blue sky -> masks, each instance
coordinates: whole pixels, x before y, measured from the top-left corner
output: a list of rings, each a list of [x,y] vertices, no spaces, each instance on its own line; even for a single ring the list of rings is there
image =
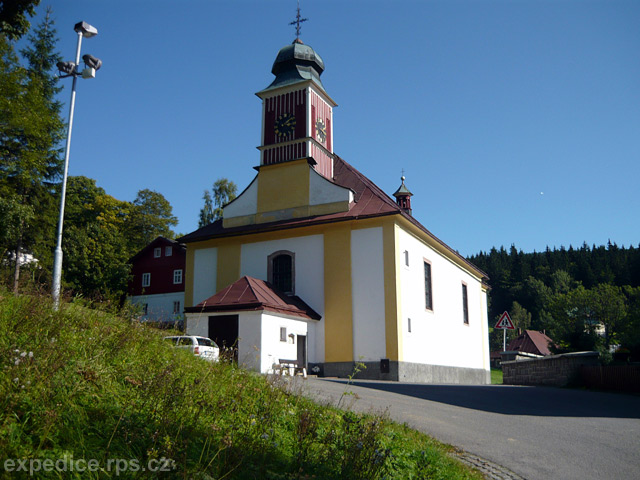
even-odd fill
[[[616,243],[624,246],[640,244],[640,1],[449,0],[431,1],[302,0],[302,40],[321,55],[327,67],[322,77],[325,88],[339,105],[334,112],[334,151],[392,195],[400,183],[401,169],[405,171],[415,217],[437,236],[465,256],[511,243],[526,251],[571,245]],[[159,191],[169,200],[180,222],[176,230],[186,234],[196,229],[203,191],[223,176],[245,188],[254,176],[259,157],[261,101],[253,94],[272,82],[271,67],[279,49],[296,38],[294,28],[287,24],[295,18],[295,0],[227,1],[197,0],[43,0],[33,24],[38,23],[47,5],[52,5],[63,58],[73,60],[76,41],[73,25],[82,19],[98,28],[99,36],[83,41],[82,53],[91,53],[105,62],[94,80],[79,80],[69,174],[90,176],[114,198],[132,201],[141,188]],[[61,100],[68,106],[71,82],[65,79]]]

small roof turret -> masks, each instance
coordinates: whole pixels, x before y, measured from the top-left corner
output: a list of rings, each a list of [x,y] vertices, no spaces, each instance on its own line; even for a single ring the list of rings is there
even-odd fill
[[[404,211],[411,215],[412,211],[411,206],[411,199],[410,197],[414,195],[409,191],[404,182],[405,179],[404,174],[401,178],[401,185],[393,195],[396,199],[397,205],[401,207]]]

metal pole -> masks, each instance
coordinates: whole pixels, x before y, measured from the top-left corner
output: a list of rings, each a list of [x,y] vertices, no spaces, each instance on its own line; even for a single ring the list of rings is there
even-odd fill
[[[54,258],[52,288],[52,294],[54,305],[54,309],[58,311],[60,298],[62,265],[63,256],[62,245],[62,235],[67,181],[71,139],[75,102],[77,74],[77,69],[80,62],[80,53],[83,34],[77,31],[78,37],[75,64],[76,66],[74,70],[73,77],[67,138],[66,142],[63,179],[62,184],[59,216],[57,230],[57,240]]]
[[[503,328],[503,351],[506,351],[506,329]]]

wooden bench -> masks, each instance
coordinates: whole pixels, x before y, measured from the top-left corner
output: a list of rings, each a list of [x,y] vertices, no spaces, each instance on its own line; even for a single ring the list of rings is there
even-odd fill
[[[307,378],[307,374],[306,367],[300,366],[297,360],[287,359],[279,359],[278,362],[280,363],[274,363],[272,367],[273,374],[287,375],[294,376],[300,374],[305,378]]]

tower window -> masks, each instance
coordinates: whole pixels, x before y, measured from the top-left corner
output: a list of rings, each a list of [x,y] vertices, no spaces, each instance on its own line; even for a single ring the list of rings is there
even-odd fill
[[[294,294],[295,276],[295,253],[288,251],[276,251],[268,257],[268,280],[278,289],[285,293],[290,294]]]

